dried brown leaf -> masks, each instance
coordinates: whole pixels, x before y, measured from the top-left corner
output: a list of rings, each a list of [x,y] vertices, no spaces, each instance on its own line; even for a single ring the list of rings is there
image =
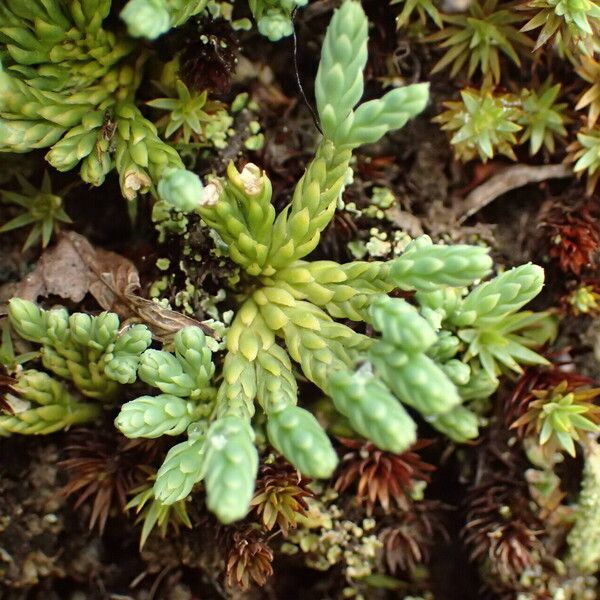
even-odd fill
[[[41,296],[46,297],[54,294],[77,303],[82,301],[88,291],[90,283],[90,274],[89,269],[67,235],[63,235],[55,246],[42,254],[35,269],[20,282],[15,292],[15,296],[35,302]]]
[[[140,287],[139,274],[134,264],[126,258],[116,253],[95,247],[83,236],[71,231],[62,234],[56,246],[43,253],[35,269],[19,284],[14,295],[35,302],[41,296],[56,295],[77,303],[82,301],[88,291],[102,308],[117,313],[121,319],[146,323],[151,330],[154,337],[164,342],[170,342],[175,334],[182,328],[190,325],[200,327],[206,334],[214,336],[214,331],[202,322],[164,307],[135,293]]]
[[[90,286],[90,292],[101,306],[107,310],[111,310],[120,314],[130,311],[128,297],[137,297],[135,293],[140,287],[139,275],[135,267],[131,270],[128,265],[122,264],[118,264],[115,268],[105,267],[99,270],[100,274],[96,281],[92,282]]]
[[[65,235],[87,269],[89,274],[89,280],[88,289],[102,308],[113,311],[127,319],[127,302],[123,301],[126,293],[132,293],[140,288],[139,274],[134,264],[126,258],[116,253],[92,246],[86,238],[74,232],[70,232]]]
[[[189,326],[196,326],[202,329],[204,333],[213,337],[218,338],[218,336],[214,330],[204,323],[180,313],[169,309],[164,308],[157,303],[133,294],[131,294],[126,297],[132,312],[136,316],[139,321],[146,323],[151,330],[155,338],[160,340],[166,343],[170,343],[177,332],[184,327]]]

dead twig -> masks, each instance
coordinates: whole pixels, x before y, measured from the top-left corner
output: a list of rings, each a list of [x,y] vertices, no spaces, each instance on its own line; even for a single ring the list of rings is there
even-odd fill
[[[470,217],[502,195],[511,190],[519,188],[529,184],[536,183],[551,179],[567,178],[573,176],[572,170],[569,166],[562,164],[536,166],[526,165],[510,166],[492,177],[469,193],[460,204],[457,211],[458,215],[458,224],[462,224]]]

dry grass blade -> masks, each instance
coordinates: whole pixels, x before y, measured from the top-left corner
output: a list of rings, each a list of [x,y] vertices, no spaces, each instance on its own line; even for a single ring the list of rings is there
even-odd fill
[[[0,364],[0,412],[13,413],[14,411],[11,404],[5,395],[13,391],[14,391],[12,386],[17,382],[17,380],[4,372],[4,367]]]
[[[470,217],[502,195],[510,191],[534,183],[538,183],[550,179],[565,178],[573,176],[573,172],[568,166],[561,164],[551,165],[534,166],[526,165],[517,165],[509,167],[492,177],[472,191],[467,196],[457,207],[458,219],[458,224],[462,224]]]

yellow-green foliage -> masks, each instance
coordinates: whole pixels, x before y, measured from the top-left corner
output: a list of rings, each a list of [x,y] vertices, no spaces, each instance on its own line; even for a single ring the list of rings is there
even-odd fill
[[[515,96],[504,94],[496,94],[490,89],[466,89],[461,92],[461,101],[450,101],[443,103],[447,110],[436,117],[434,121],[441,124],[442,129],[449,132],[450,140],[456,158],[466,162],[478,156],[484,163],[498,152],[516,160],[513,147],[517,142],[516,133],[522,129],[518,122],[521,115],[518,106],[518,100]]]
[[[31,225],[31,229],[23,246],[23,251],[40,241],[43,248],[49,244],[51,237],[59,228],[59,223],[71,223],[71,220],[65,212],[63,208],[61,195],[53,194],[49,174],[45,171],[40,189],[35,188],[31,183],[18,173],[17,178],[21,187],[21,193],[10,190],[0,190],[3,203],[17,205],[26,210],[22,213],[0,226],[0,233]]]
[[[519,55],[528,52],[533,44],[529,38],[518,30],[517,26],[524,18],[509,6],[498,8],[498,0],[485,0],[482,4],[477,0],[468,3],[468,14],[442,15],[442,20],[449,25],[428,37],[428,41],[445,50],[445,54],[434,66],[432,73],[442,72],[450,66],[450,77],[455,77],[466,66],[467,77],[470,79],[478,68],[486,81],[498,83],[501,75],[500,55],[503,54],[519,67],[521,63]]]

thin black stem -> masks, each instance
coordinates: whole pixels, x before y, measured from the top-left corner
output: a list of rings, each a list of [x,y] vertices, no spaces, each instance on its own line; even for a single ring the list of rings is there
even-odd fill
[[[306,95],[302,84],[298,66],[298,47],[295,24],[295,19],[298,8],[297,5],[292,12],[291,17],[293,28],[292,36],[293,38],[293,47],[294,65],[297,85],[304,101],[312,116],[315,125],[319,132],[323,134],[316,111],[309,101]]]

